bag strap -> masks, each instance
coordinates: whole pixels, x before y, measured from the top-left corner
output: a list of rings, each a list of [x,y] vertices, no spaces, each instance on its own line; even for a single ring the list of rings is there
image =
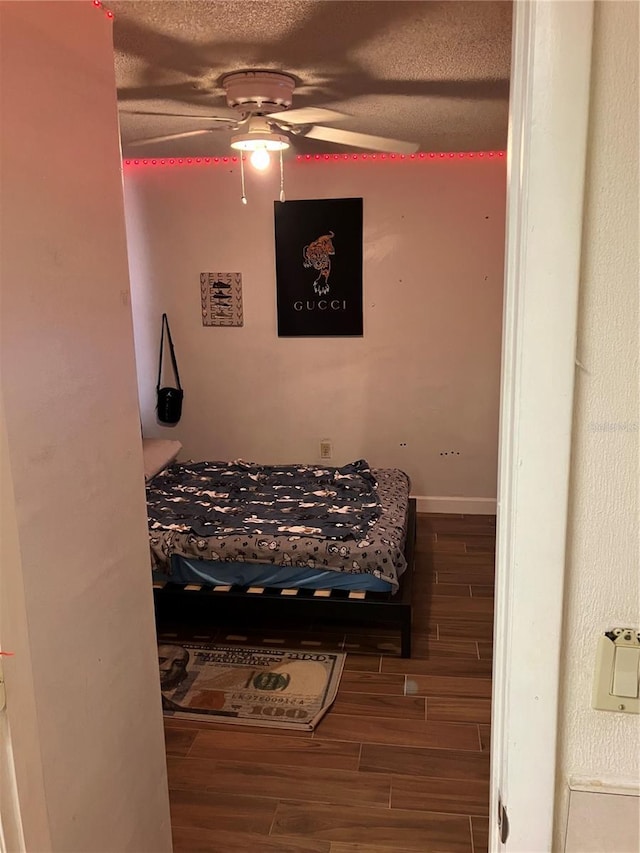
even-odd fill
[[[177,384],[178,389],[181,390],[181,386],[175,353],[171,336],[167,315],[165,312],[162,316],[162,329],[160,349],[157,388],[159,391],[161,382],[165,327],[169,344],[171,360]]]

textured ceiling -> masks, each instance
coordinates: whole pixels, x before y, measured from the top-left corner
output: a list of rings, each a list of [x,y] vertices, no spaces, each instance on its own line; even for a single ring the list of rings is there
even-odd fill
[[[205,0],[155,0],[151,2],[121,0],[107,4],[115,12],[114,31],[116,73],[124,154],[139,156],[209,156],[229,153],[230,131],[219,124],[214,132],[130,148],[129,143],[149,137],[208,128],[209,124],[191,116],[205,116],[226,105],[219,77],[230,71],[253,69],[286,71],[298,80],[293,107],[312,106],[335,109],[350,116],[336,126],[354,131],[416,142],[422,151],[492,150],[506,148],[511,32],[511,2],[488,0],[412,0],[336,0],[225,0],[216,3]],[[296,136],[293,149],[298,153],[353,150]]]

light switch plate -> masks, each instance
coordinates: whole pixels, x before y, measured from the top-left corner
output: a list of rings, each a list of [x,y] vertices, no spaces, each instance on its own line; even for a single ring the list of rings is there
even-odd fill
[[[638,685],[640,665],[640,631],[629,628],[616,628],[600,637],[597,645],[595,677],[593,689],[592,706],[596,709],[640,714],[640,697],[637,690],[633,686],[633,679]],[[613,691],[617,685],[626,695],[616,695]],[[627,695],[635,692],[635,696]]]

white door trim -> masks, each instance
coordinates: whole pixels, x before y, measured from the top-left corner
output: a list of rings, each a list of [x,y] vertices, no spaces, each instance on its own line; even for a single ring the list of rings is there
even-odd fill
[[[555,793],[557,713],[576,335],[593,18],[593,0],[567,3],[542,0],[515,2],[508,159],[507,226],[498,492],[495,637],[489,850],[540,853],[551,850]],[[497,824],[497,805],[499,793],[508,811],[510,830],[505,847],[501,847]]]

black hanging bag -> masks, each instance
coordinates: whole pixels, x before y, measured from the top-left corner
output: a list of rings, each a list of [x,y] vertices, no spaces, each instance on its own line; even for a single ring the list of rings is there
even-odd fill
[[[166,312],[162,317],[162,326],[157,387],[157,417],[159,422],[166,424],[174,425],[178,423],[181,417],[183,396],[174,349]],[[173,369],[175,376],[177,387],[160,387],[162,372],[165,326],[166,329]]]

